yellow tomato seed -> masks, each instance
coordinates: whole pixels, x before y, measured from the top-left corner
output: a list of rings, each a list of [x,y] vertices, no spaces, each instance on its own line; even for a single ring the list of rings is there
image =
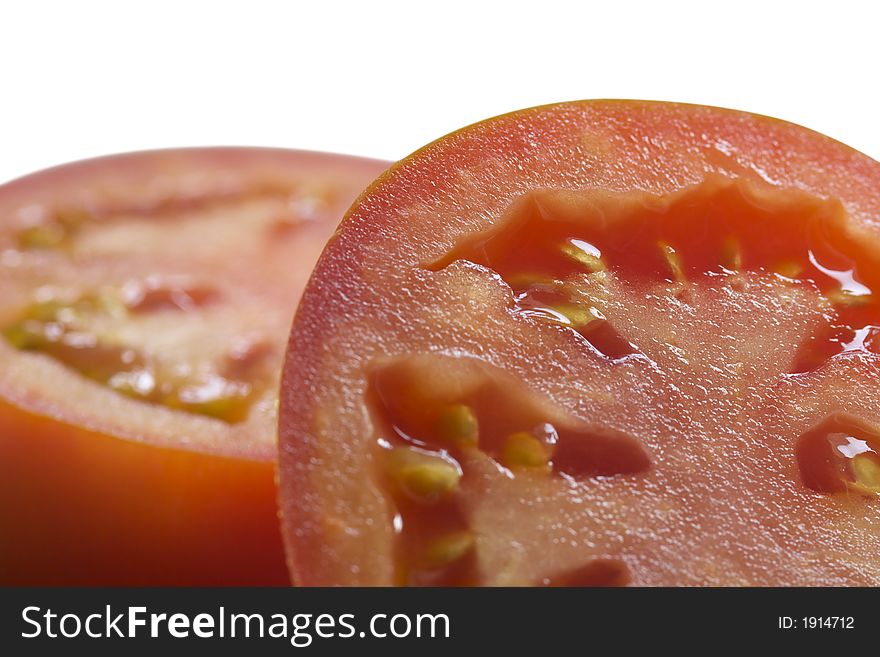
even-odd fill
[[[479,427],[477,418],[472,408],[464,404],[452,404],[444,409],[441,413],[438,420],[438,432],[443,441],[459,446],[474,446],[478,443]]]

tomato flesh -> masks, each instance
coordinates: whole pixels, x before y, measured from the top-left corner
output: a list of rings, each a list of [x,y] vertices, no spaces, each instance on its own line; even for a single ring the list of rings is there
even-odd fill
[[[777,278],[769,283],[778,289],[804,287],[820,292],[825,321],[800,343],[791,345],[790,373],[802,373],[821,366],[830,357],[855,351],[878,353],[856,335],[869,333],[880,320],[880,310],[873,295],[880,269],[870,250],[848,232],[845,213],[839,204],[788,191],[773,193],[739,182],[716,178],[663,199],[643,194],[613,195],[540,193],[524,199],[486,233],[467,237],[431,268],[437,271],[458,260],[476,264],[498,274],[511,289],[514,312],[526,318],[555,324],[575,332],[600,356],[614,363],[638,357],[657,367],[646,351],[626,337],[629,326],[616,326],[604,316],[613,285],[656,290],[684,303],[703,277],[724,281],[722,289],[733,291],[747,285],[746,271]],[[650,459],[637,438],[599,426],[585,430],[567,428],[539,409],[528,393],[510,394],[516,384],[482,372],[482,377],[443,359],[410,357],[404,366],[381,368],[373,382],[387,422],[380,445],[389,448],[388,435],[418,450],[433,448],[461,469],[460,460],[474,450],[496,462],[510,479],[527,471],[529,476],[566,475],[570,478],[631,474],[650,468]],[[874,492],[875,442],[861,444],[844,432],[850,442],[831,448],[827,431],[818,431],[825,440],[801,437],[797,457],[808,486],[828,493],[842,490]],[[469,529],[461,499],[444,492],[444,500],[420,500],[421,507],[392,496],[399,509],[400,564],[410,564],[417,572],[404,583],[420,582],[419,557],[448,534],[461,535]],[[466,414],[474,438],[463,446],[443,435],[444,418],[454,409]],[[462,584],[464,574],[459,559],[469,559],[469,584],[481,582],[470,549],[448,564],[449,578],[433,571],[431,583]],[[843,445],[851,445],[850,469],[825,481],[833,469],[826,456],[850,454]],[[424,372],[442,372],[455,381],[442,384]],[[574,570],[593,573],[596,560]]]
[[[294,579],[306,584],[624,585],[877,584],[880,531],[876,468],[880,359],[874,335],[880,319],[877,307],[880,167],[845,147],[789,124],[723,110],[648,103],[585,102],[530,110],[478,124],[437,142],[400,163],[361,197],[320,259],[295,320],[286,367],[303,377],[283,382],[281,413],[281,499]]]

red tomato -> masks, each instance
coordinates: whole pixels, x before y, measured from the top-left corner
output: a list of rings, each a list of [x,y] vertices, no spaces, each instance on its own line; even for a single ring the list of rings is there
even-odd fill
[[[9,585],[284,584],[288,581],[277,520],[274,479],[276,402],[284,344],[299,294],[325,241],[354,197],[386,164],[350,157],[281,150],[220,148],[137,153],[82,162],[35,174],[0,187],[0,538],[0,583]]]
[[[283,529],[294,579],[299,584],[638,585],[880,585],[880,298],[880,165],[845,146],[793,124],[734,111],[664,103],[597,101],[534,108],[493,119],[448,135],[394,166],[361,196],[320,258],[296,315],[282,386],[280,421],[280,477]]]

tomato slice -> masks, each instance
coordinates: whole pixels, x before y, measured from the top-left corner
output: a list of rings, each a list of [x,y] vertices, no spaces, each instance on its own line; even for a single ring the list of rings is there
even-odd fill
[[[663,103],[594,101],[531,109],[489,120],[443,138],[395,165],[358,200],[317,264],[294,323],[282,386],[280,421],[280,480],[284,535],[295,581],[302,584],[381,585],[880,585],[880,221],[880,165],[845,146],[793,124],[730,110]]]
[[[0,187],[0,469],[0,584],[223,585],[288,583],[276,511],[274,476],[277,388],[289,324],[301,290],[322,247],[353,198],[387,165],[359,158],[283,150],[222,148],[145,152],[80,162],[29,176]]]

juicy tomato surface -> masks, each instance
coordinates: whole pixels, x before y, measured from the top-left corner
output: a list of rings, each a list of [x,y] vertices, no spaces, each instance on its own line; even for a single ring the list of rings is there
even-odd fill
[[[698,106],[630,101],[588,101],[528,109],[480,123],[438,140],[391,168],[354,205],[319,261],[296,314],[282,385],[280,420],[280,493],[284,536],[294,582],[310,585],[880,585],[880,246],[880,164],[838,142],[793,124],[740,112]]]
[[[267,149],[217,148],[143,152],[84,161],[31,175],[0,187],[0,583],[15,585],[224,585],[289,584],[278,526],[275,479],[277,390],[289,326],[298,298],[322,247],[357,194],[385,167],[384,163],[345,156]]]

